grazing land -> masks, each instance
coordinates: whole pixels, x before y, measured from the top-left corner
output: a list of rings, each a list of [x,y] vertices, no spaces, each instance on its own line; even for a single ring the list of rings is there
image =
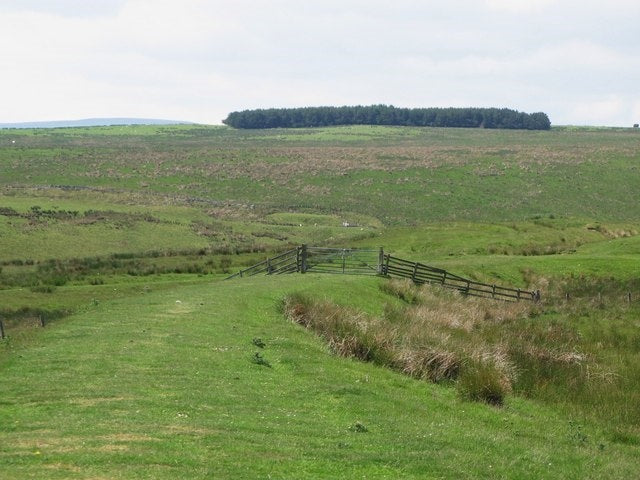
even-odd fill
[[[624,478],[636,475],[640,441],[640,204],[635,200],[640,179],[640,133],[631,129],[555,127],[548,131],[528,131],[362,126],[307,129],[234,130],[223,126],[139,126],[0,130],[0,315],[7,337],[0,340],[0,456],[4,478],[322,478]],[[378,248],[481,281],[543,291],[540,305],[494,304],[377,278],[306,274],[221,281],[231,273],[302,242],[310,245]]]

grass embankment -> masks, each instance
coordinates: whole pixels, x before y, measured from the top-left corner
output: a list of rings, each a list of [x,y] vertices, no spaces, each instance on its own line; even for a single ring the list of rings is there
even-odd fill
[[[379,315],[387,302],[397,306],[401,303],[380,290],[380,279],[307,276],[293,276],[180,287],[172,291],[142,291],[134,296],[88,306],[86,311],[41,330],[34,343],[24,346],[8,344],[12,355],[0,366],[2,395],[0,452],[4,478],[203,478],[211,475],[217,478],[357,478],[627,478],[636,473],[638,447],[618,442],[592,423],[510,396],[502,408],[458,401],[455,390],[421,381],[369,364],[333,356],[322,341],[284,318],[276,306],[287,292],[322,293],[337,303]],[[256,352],[271,366],[255,364]]]
[[[237,211],[231,208],[211,206],[205,203],[189,206],[157,204],[162,199],[140,195],[112,195],[93,193],[70,193],[53,189],[45,193],[32,191],[16,195],[0,195],[0,229],[5,240],[0,247],[0,258],[7,260],[18,259],[36,261],[85,257],[117,253],[141,255],[152,252],[205,250],[209,253],[232,254],[247,252],[262,252],[308,241],[323,243],[329,239],[347,241],[352,238],[368,234],[382,225],[377,220],[361,215],[357,219],[358,228],[343,228],[341,216],[283,213],[269,214],[262,210]]]
[[[405,280],[382,284],[383,290],[405,301],[404,307],[388,305],[383,313],[373,316],[313,296],[293,294],[286,297],[284,311],[290,319],[318,333],[336,354],[375,363],[420,379],[454,384],[462,398],[500,405],[510,393],[549,402],[566,410],[590,417],[608,428],[612,438],[640,445],[640,375],[635,367],[640,359],[640,337],[637,320],[639,302],[624,303],[621,286],[611,281],[588,283],[583,279],[570,284],[553,285],[543,304],[497,302],[487,299],[467,298],[435,286],[418,287]],[[589,299],[565,299],[565,291],[572,291]]]

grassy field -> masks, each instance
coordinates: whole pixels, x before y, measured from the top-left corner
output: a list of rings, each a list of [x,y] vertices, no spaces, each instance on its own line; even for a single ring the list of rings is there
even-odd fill
[[[640,213],[634,199],[640,154],[639,133],[631,129],[556,129],[546,132],[380,127],[359,127],[306,130],[238,131],[220,127],[115,127],[98,129],[12,130],[0,131],[0,184],[11,191],[18,186],[63,186],[68,189],[148,192],[159,201],[178,203],[202,201],[212,206],[226,206],[238,212],[252,205],[268,210],[339,214],[347,219],[354,214],[371,215],[386,224],[408,224],[448,220],[524,220],[535,215],[590,218],[602,221],[637,219]]]
[[[365,126],[292,130],[238,131],[223,127],[185,126],[174,127],[134,126],[0,131],[0,259],[5,263],[36,262],[124,255],[136,257],[134,265],[114,266],[115,271],[224,273],[255,261],[265,252],[285,249],[298,243],[387,246],[390,251],[426,259],[454,261],[459,256],[480,255],[483,260],[509,255],[508,265],[515,265],[514,256],[532,256],[525,263],[537,263],[541,254],[569,254],[588,243],[606,242],[638,234],[638,203],[630,201],[636,194],[640,153],[639,133],[631,129],[555,128],[548,132],[384,127]],[[598,271],[611,260],[610,255],[591,266],[572,265],[574,257],[543,263],[550,271]],[[11,284],[32,282],[31,269],[4,269],[13,277],[0,282]],[[469,272],[477,261],[465,257],[460,266]],[[343,228],[343,221],[357,227]],[[614,259],[622,270],[629,269]]]
[[[545,132],[359,126],[292,130],[245,131],[203,126],[135,126],[0,131],[0,315],[9,336],[0,342],[0,461],[2,478],[382,478],[619,478],[635,476],[640,445],[639,308],[640,208],[634,200],[640,180],[640,137],[636,130],[561,127]],[[543,304],[513,312],[431,292],[412,292],[374,278],[311,275],[220,281],[230,273],[303,242],[311,245],[376,248],[486,282],[542,290]],[[506,363],[498,383],[505,387],[502,408],[465,400],[461,390],[480,374],[466,374],[499,353]],[[301,327],[282,305],[287,298],[305,298],[325,320],[344,318],[343,336],[321,337]],[[424,346],[457,359],[460,373],[441,380],[414,368]],[[378,340],[380,357],[349,353],[343,348],[360,335]],[[424,333],[412,341],[406,326]],[[398,360],[414,359],[409,368]]]
[[[311,276],[301,285],[297,277],[246,280],[242,287],[232,282],[177,287],[169,292],[152,290],[94,306],[47,329],[26,347],[12,347],[11,359],[2,366],[2,445],[0,449],[4,478],[266,478],[442,478],[628,478],[637,472],[637,446],[615,441],[602,429],[529,401],[511,397],[501,409],[477,403],[460,402],[453,389],[411,379],[376,366],[334,357],[320,339],[284,319],[276,305],[288,291],[321,292],[338,302],[378,314],[392,298],[380,291],[377,279]]]

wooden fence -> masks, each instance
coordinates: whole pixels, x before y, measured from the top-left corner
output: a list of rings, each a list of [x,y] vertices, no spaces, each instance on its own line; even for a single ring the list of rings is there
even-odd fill
[[[301,256],[301,246],[294,249],[289,250],[274,257],[269,258],[250,267],[240,271],[226,278],[231,279],[237,277],[246,277],[261,274],[267,274],[267,275],[288,273],[299,272],[302,261]]]
[[[267,259],[226,278],[245,277],[261,274],[271,275],[298,272],[302,273],[309,272],[366,275],[376,275],[380,273],[380,251],[362,249],[311,247],[303,245]]]
[[[17,318],[19,319],[11,318],[7,319],[1,316],[0,317],[0,340],[7,338],[7,330],[14,328],[25,328],[40,327],[44,328],[47,321],[43,315],[39,315],[35,316],[30,316],[23,318]]]
[[[435,284],[447,288],[457,290],[466,295],[512,301],[526,300],[533,301],[540,301],[540,292],[506,287],[478,282],[455,275],[445,270],[406,260],[384,253],[382,247],[378,250],[338,248],[310,247],[303,245],[277,255],[227,277],[227,279],[264,274],[268,275],[299,272],[303,273],[308,272],[365,275],[378,275],[411,279],[416,284]]]
[[[398,277],[411,279],[415,284],[422,284],[426,283],[440,285],[445,288],[457,290],[466,295],[513,301],[525,300],[540,301],[540,292],[499,286],[494,284],[486,284],[461,277],[445,270],[436,268],[417,262],[413,262],[395,257],[387,253],[383,258],[383,263],[381,269],[382,274],[389,277]]]

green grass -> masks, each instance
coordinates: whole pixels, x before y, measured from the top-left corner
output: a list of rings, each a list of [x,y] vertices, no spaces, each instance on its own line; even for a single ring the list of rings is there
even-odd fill
[[[638,206],[632,201],[638,177],[637,162],[640,157],[638,134],[630,129],[555,129],[545,132],[383,127],[346,127],[295,130],[241,131],[218,127],[186,126],[178,127],[139,127],[119,127],[0,132],[0,184],[6,187],[59,185],[122,192],[144,192],[177,202],[209,201],[227,203],[236,207],[254,205],[277,211],[373,216],[388,225],[457,220],[523,220],[537,214],[578,217],[613,221],[638,219]]]
[[[0,342],[0,458],[3,478],[337,478],[624,478],[636,475],[638,451],[638,285],[640,208],[636,201],[640,142],[634,129],[557,128],[542,132],[356,126],[297,130],[242,131],[208,126],[140,126],[0,131],[0,309],[10,338]],[[215,280],[277,252],[299,244],[376,248],[486,282],[542,289],[543,312],[531,319],[517,320],[504,335],[484,324],[470,335],[481,342],[522,333],[522,344],[536,345],[556,331],[573,332],[574,344],[588,359],[581,378],[591,378],[582,391],[560,374],[518,377],[500,409],[465,401],[497,378],[494,371],[473,363],[459,390],[412,379],[384,368],[334,356],[321,339],[286,320],[276,306],[293,291],[377,318],[401,308],[400,302],[379,290],[379,279],[306,275],[221,282]],[[38,314],[48,316],[46,328],[38,328]]]
[[[294,289],[325,293],[338,301],[376,311],[385,302],[376,279],[306,276],[303,283],[296,277],[248,280],[241,284],[230,282],[177,288],[170,293],[153,291],[103,303],[40,331],[34,344],[14,347],[10,361],[2,363],[0,381],[3,393],[0,426],[3,478],[149,478],[263,478],[269,475],[280,478],[435,478],[439,477],[576,478],[621,478],[635,475],[639,447],[611,441],[598,427],[515,397],[502,409],[471,403],[460,403],[453,389],[414,380],[381,368],[332,356],[319,339],[284,319],[275,307],[285,293]],[[271,364],[271,368],[250,361],[257,351]],[[267,345],[260,350],[251,340],[259,336]]]
[[[202,202],[192,206],[165,204],[159,199],[139,194],[116,195],[85,192],[68,192],[58,189],[48,189],[46,193],[30,190],[0,196],[0,266],[0,285],[20,283],[19,277],[30,278],[38,265],[49,260],[90,264],[108,264],[110,268],[96,267],[95,274],[123,273],[137,267],[140,273],[180,269],[192,272],[194,264],[199,272],[222,272],[257,261],[252,253],[286,249],[301,243],[349,242],[355,238],[371,235],[382,226],[376,219],[362,215],[349,218],[358,220],[358,228],[344,228],[340,216],[281,212],[271,214],[247,207],[240,211],[221,205],[212,206]],[[133,260],[113,265],[113,255],[128,256]],[[31,280],[24,280],[21,284],[30,285]],[[16,268],[23,264],[27,264],[26,268]],[[66,276],[76,276],[74,271]]]
[[[621,286],[613,282],[575,280],[573,285],[554,285],[555,295],[548,294],[544,303],[536,304],[528,302],[511,303],[461,296],[456,292],[445,291],[436,286],[417,287],[407,280],[395,280],[381,285],[384,291],[406,303],[402,306],[390,304],[374,315],[328,301],[296,293],[286,296],[284,313],[292,320],[319,334],[336,354],[371,362],[405,373],[416,378],[438,382],[454,382],[463,398],[500,405],[510,393],[544,401],[573,413],[578,412],[606,426],[614,437],[624,434],[640,445],[639,373],[635,367],[639,359],[640,339],[637,330],[638,303],[625,301]],[[590,297],[565,299],[563,291]],[[578,285],[587,289],[580,292],[573,291]]]

